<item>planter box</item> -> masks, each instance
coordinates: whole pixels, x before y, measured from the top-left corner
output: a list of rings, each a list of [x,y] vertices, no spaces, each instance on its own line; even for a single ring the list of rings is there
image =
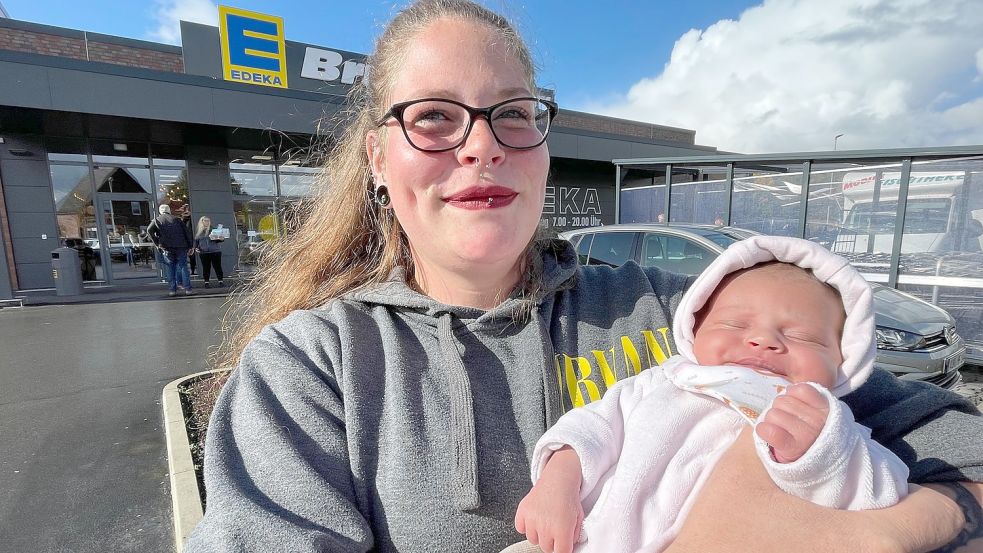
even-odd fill
[[[181,553],[185,543],[194,528],[203,517],[204,509],[203,501],[204,491],[199,485],[201,467],[196,465],[192,450],[193,445],[189,436],[189,427],[192,433],[196,430],[188,424],[191,413],[187,412],[182,396],[190,385],[203,381],[226,376],[230,369],[218,369],[193,374],[174,380],[164,387],[162,401],[173,511],[176,553]]]

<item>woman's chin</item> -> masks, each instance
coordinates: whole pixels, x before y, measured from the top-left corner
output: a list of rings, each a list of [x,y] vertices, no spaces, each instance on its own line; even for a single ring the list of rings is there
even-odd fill
[[[462,236],[463,240],[456,249],[458,257],[468,263],[492,265],[496,264],[516,262],[524,253],[529,240],[519,240],[513,232],[506,235],[498,233],[488,235],[484,234],[473,234],[469,231],[467,236]]]

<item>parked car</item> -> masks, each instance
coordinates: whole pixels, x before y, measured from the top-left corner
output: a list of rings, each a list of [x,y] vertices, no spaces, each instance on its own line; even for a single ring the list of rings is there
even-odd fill
[[[953,387],[961,381],[959,369],[965,362],[966,344],[956,331],[954,319],[943,309],[897,290],[871,282],[874,294],[877,352],[875,366],[891,371],[903,379],[922,380],[947,388]],[[732,243],[759,234],[750,230],[734,227],[674,223],[670,224],[623,224],[579,229],[562,233],[560,237],[571,241],[576,247],[581,264],[617,266],[632,260],[644,267],[651,266],[686,274],[699,274]]]

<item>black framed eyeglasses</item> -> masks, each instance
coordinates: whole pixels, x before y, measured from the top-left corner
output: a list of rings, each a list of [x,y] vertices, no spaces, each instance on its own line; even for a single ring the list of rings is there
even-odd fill
[[[473,127],[476,118],[482,116],[487,120],[493,135],[502,146],[518,150],[532,149],[543,144],[558,110],[557,103],[532,97],[522,97],[510,99],[484,108],[477,108],[452,100],[440,98],[425,98],[394,104],[378,122],[378,126],[383,126],[390,117],[398,121],[409,144],[416,149],[425,152],[441,152],[455,149],[465,142]]]

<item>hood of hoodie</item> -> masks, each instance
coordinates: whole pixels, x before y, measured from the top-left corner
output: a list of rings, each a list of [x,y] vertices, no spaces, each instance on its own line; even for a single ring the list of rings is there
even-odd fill
[[[810,241],[794,238],[771,236],[755,236],[733,244],[703,271],[682,299],[673,322],[673,331],[679,352],[692,361],[695,317],[727,274],[768,261],[781,261],[811,270],[817,279],[832,286],[839,292],[846,315],[840,346],[843,360],[831,391],[835,397],[840,397],[856,389],[866,381],[872,370],[876,351],[874,328],[873,294],[870,285],[847,260]]]
[[[343,299],[350,299],[365,303],[392,307],[417,313],[422,321],[432,318],[432,325],[436,327],[436,321],[446,313],[456,318],[491,323],[504,321],[513,322],[516,313],[526,307],[529,302],[537,304],[546,296],[572,286],[577,268],[576,253],[568,241],[557,239],[545,239],[536,243],[542,265],[542,286],[531,299],[522,297],[519,290],[513,290],[503,302],[489,310],[444,304],[407,286],[408,277],[404,268],[395,268],[385,282],[346,294]]]
[[[444,304],[407,286],[407,273],[402,269],[393,270],[386,282],[347,294],[343,298],[371,305],[386,306],[430,331],[437,337],[440,353],[439,359],[448,382],[447,395],[450,403],[449,424],[453,473],[449,477],[455,505],[463,511],[477,510],[481,505],[478,481],[479,470],[477,452],[476,419],[471,378],[462,358],[462,345],[457,335],[465,332],[484,333],[497,332],[510,325],[519,324],[528,315],[531,319],[523,332],[529,332],[529,340],[543,350],[544,358],[551,349],[548,329],[538,308],[544,297],[573,285],[577,271],[577,254],[567,241],[553,239],[538,242],[536,251],[542,264],[542,285],[532,297],[523,297],[521,291],[515,290],[499,305],[489,310]],[[544,390],[553,390],[546,382],[550,375],[543,374]],[[547,401],[547,410],[556,401]],[[552,366],[548,361],[543,366]]]

